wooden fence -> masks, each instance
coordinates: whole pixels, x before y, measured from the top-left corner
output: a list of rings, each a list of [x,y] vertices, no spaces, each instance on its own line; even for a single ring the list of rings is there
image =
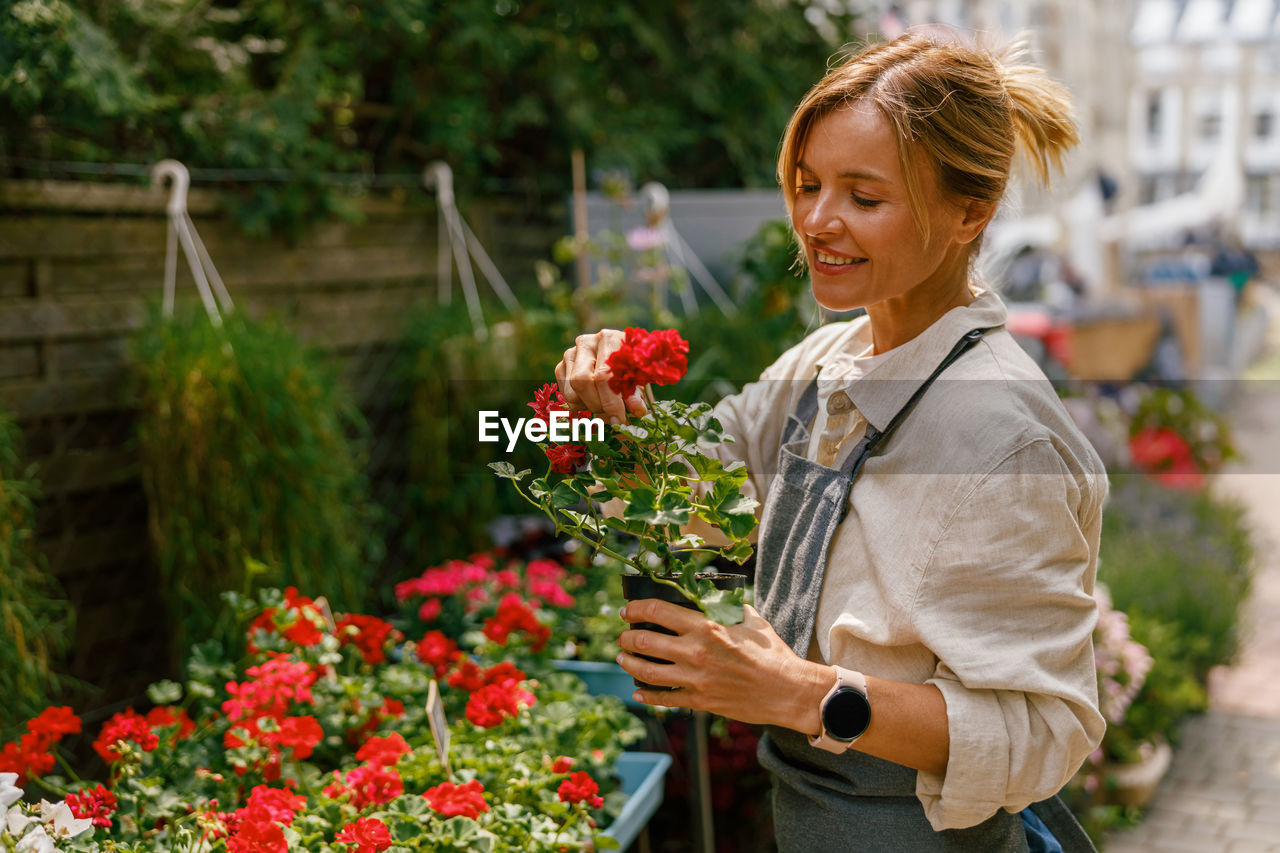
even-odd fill
[[[71,673],[105,689],[103,703],[130,698],[163,672],[165,644],[153,616],[159,606],[146,526],[147,513],[134,443],[136,403],[131,395],[127,360],[129,336],[139,326],[147,299],[159,298],[164,274],[166,230],[164,190],[104,184],[0,181],[0,409],[18,422],[42,489],[37,525],[41,549],[80,614],[70,665]],[[189,212],[238,308],[255,316],[270,311],[285,317],[304,339],[332,353],[379,437],[404,436],[404,406],[388,398],[390,370],[408,309],[420,300],[436,298],[437,230],[433,206],[386,199],[366,199],[359,224],[334,223],[317,226],[295,242],[251,238],[225,216],[217,194],[193,189],[189,197]],[[508,201],[484,201],[463,212],[513,287],[531,280],[533,260],[548,257],[551,244],[565,229],[563,210],[528,210]],[[374,452],[374,484],[397,478],[401,454]],[[178,292],[194,293],[190,273],[179,258]]]

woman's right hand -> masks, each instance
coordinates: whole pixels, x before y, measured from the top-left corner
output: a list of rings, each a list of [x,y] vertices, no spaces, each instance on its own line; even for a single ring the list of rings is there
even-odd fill
[[[642,415],[647,411],[638,390],[626,400],[609,388],[608,381],[611,374],[607,361],[610,355],[620,348],[625,338],[623,330],[605,329],[596,333],[579,335],[573,346],[566,350],[562,359],[555,369],[555,376],[567,406],[572,410],[586,410],[603,417],[612,424],[624,423],[629,415]]]

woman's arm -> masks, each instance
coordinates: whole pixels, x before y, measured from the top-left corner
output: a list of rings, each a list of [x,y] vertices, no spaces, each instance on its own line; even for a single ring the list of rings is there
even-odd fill
[[[634,677],[651,684],[680,687],[677,691],[637,690],[635,700],[649,704],[698,709],[748,723],[780,726],[813,736],[820,732],[819,708],[836,679],[832,667],[800,658],[781,640],[766,620],[748,605],[744,622],[733,626],[721,626],[696,611],[654,599],[629,602],[621,614],[627,622],[654,622],[677,632],[677,636],[632,629],[621,633],[619,664]],[[946,706],[941,692],[935,686],[867,678],[867,694],[872,710],[870,727],[850,748],[912,768],[941,774],[946,771],[949,749]],[[640,653],[673,661],[669,664],[653,663],[631,653]]]

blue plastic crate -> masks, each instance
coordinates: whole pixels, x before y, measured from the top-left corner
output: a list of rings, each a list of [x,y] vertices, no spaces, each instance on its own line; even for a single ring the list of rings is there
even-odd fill
[[[622,699],[627,706],[632,709],[646,707],[631,698],[636,688],[633,677],[615,662],[603,662],[568,660],[555,660],[551,663],[558,670],[571,672],[579,676],[584,682],[589,693],[593,695],[611,695]]]
[[[629,797],[617,819],[603,833],[617,840],[623,850],[629,847],[660,805],[664,795],[664,776],[672,761],[671,756],[661,753],[639,752],[630,752],[621,754],[614,768],[621,781],[621,789]]]

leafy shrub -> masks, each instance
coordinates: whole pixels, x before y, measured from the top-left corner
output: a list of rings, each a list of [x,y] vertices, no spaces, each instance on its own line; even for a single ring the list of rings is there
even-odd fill
[[[1203,682],[1212,666],[1229,662],[1238,649],[1240,609],[1250,590],[1253,549],[1242,505],[1206,493],[1194,494],[1171,492],[1139,476],[1113,476],[1113,496],[1104,514],[1099,575],[1109,587],[1116,607],[1136,621],[1141,616],[1170,626],[1179,633],[1185,658],[1197,678]]]
[[[536,447],[520,441],[511,455],[505,454],[505,446],[477,444],[478,411],[495,410],[508,419],[533,415],[526,405],[531,381],[547,382],[566,345],[563,333],[572,336],[570,320],[557,312],[543,311],[512,317],[486,310],[486,317],[497,317],[484,339],[475,336],[462,304],[421,306],[411,317],[406,332],[406,358],[410,380],[410,439],[408,451],[408,487],[404,504],[408,509],[407,547],[417,560],[428,565],[484,549],[492,544],[486,526],[499,515],[527,513],[530,507],[495,481],[483,462],[504,458],[523,467],[542,458]],[[495,457],[480,459],[487,448],[497,448]]]
[[[378,557],[377,516],[353,438],[362,439],[366,427],[354,404],[341,392],[332,375],[279,324],[231,314],[222,329],[215,329],[193,304],[168,321],[154,310],[136,339],[133,352],[141,400],[139,431],[143,482],[148,496],[150,528],[164,585],[173,609],[175,654],[180,654],[193,637],[229,637],[230,625],[216,625],[216,609],[209,606],[222,589],[245,589],[257,584],[299,586],[328,597],[335,607],[358,608],[366,600],[369,571]],[[251,557],[261,577],[250,575],[245,564]]]
[[[49,573],[35,545],[33,501],[37,494],[37,485],[23,468],[19,450],[20,430],[0,412],[0,659],[5,663],[0,669],[0,732],[43,709],[67,682],[56,671],[57,656],[67,648],[72,632],[73,612],[57,582]]]
[[[248,182],[230,206],[254,230],[288,228],[350,206],[349,189],[324,181],[324,173],[416,172],[433,159],[448,160],[458,173],[458,186],[519,191],[546,202],[569,190],[568,151],[579,146],[602,165],[622,166],[678,187],[771,186],[777,140],[796,100],[824,72],[827,59],[839,46],[868,30],[855,13],[815,8],[806,0],[730,3],[578,3],[562,0],[534,5],[476,0],[297,4],[284,0],[182,6],[163,0],[105,3],[82,0],[21,0],[0,10],[0,131],[9,158],[148,162],[173,156],[195,166],[284,172],[289,180]]]

